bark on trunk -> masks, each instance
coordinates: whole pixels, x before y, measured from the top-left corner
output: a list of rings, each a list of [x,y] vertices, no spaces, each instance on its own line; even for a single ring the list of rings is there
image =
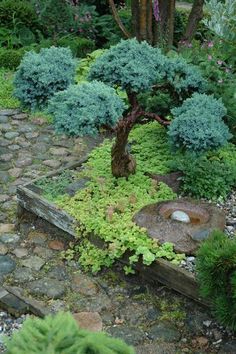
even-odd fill
[[[159,0],[159,4],[160,20],[155,26],[156,27],[155,34],[155,42],[156,42],[163,45],[168,45],[168,47],[171,47],[173,43],[174,27],[174,22],[175,4],[175,0]]]
[[[147,40],[147,0],[140,0],[140,12],[139,10],[140,15],[139,19],[140,23],[140,39],[143,40]]]
[[[112,13],[113,16],[118,26],[126,38],[131,38],[131,35],[127,30],[123,24],[121,20],[115,5],[114,0],[108,0]]]
[[[188,20],[185,32],[183,37],[182,40],[187,41],[191,41],[197,29],[199,23],[203,17],[203,10],[204,0],[195,0],[192,7]]]
[[[114,177],[124,177],[128,178],[129,174],[134,174],[136,169],[136,164],[135,159],[131,156],[127,150],[127,146],[128,138],[130,132],[134,124],[127,125],[125,121],[123,121],[118,124],[117,131],[116,140],[112,148],[111,155],[111,163],[112,173]]]
[[[131,0],[131,9],[132,17],[133,33],[137,40],[140,40],[139,23],[139,2],[136,0]]]

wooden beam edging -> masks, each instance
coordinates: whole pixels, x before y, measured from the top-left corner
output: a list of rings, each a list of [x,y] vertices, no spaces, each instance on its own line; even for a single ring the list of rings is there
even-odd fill
[[[49,202],[44,198],[40,196],[34,192],[28,189],[24,186],[19,186],[17,189],[17,199],[21,207],[29,211],[46,220],[59,228],[75,237],[76,235],[75,231],[75,227],[79,225],[79,222],[77,222],[65,212],[57,207],[55,204]]]

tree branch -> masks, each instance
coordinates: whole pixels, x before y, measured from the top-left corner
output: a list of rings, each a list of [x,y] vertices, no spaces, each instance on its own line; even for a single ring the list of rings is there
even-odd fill
[[[111,8],[112,14],[118,26],[124,35],[125,37],[130,38],[131,38],[131,34],[127,31],[121,20],[115,5],[114,0],[108,0],[110,8]]]

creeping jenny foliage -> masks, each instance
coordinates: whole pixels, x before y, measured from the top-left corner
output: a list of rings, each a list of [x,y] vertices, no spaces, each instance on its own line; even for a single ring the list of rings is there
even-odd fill
[[[236,251],[236,240],[231,240],[222,231],[214,231],[210,237],[201,245],[197,255],[197,278],[199,282],[201,295],[206,298],[211,302],[214,313],[218,320],[224,325],[234,330],[236,329]]]
[[[226,114],[226,110],[221,100],[216,99],[212,96],[208,96],[204,94],[195,93],[191,98],[186,99],[181,107],[172,109],[172,114],[174,115],[174,119],[170,125],[168,133],[172,144],[176,147],[185,149],[196,152],[200,152],[220,147],[226,144],[228,140],[232,137],[228,128],[221,118]]]
[[[43,319],[37,318],[28,318],[24,323],[22,329],[13,334],[12,339],[7,341],[7,354],[24,354],[28,353],[41,354],[123,354],[135,354],[134,349],[118,339],[112,338],[103,333],[94,333],[78,328],[77,323],[70,313],[59,313],[55,315],[49,315]]]
[[[151,85],[160,80],[164,75],[164,65],[167,59],[158,48],[154,48],[144,41],[140,43],[135,39],[131,39],[129,40],[123,40],[118,44],[116,46],[112,47],[96,60],[96,61],[92,66],[88,77],[90,81],[94,79],[102,81],[107,84],[113,86],[120,86],[121,88],[129,91],[138,92],[149,89]]]
[[[48,100],[57,92],[65,89],[74,82],[75,68],[75,63],[72,57],[71,49],[66,48],[52,47],[50,48],[44,48],[40,50],[40,53],[36,53],[32,51],[25,54],[16,73],[14,82],[15,86],[14,94],[21,102],[23,106],[31,108],[33,110],[46,106]]]
[[[130,176],[128,180],[124,178],[117,179],[112,176],[110,167],[111,161],[111,150],[112,142],[107,140],[92,152],[84,170],[78,174],[78,178],[90,178],[86,188],[78,191],[73,198],[65,195],[56,197],[48,195],[45,187],[45,196],[71,215],[80,222],[80,226],[77,230],[78,237],[82,243],[78,246],[79,261],[84,267],[96,272],[103,266],[111,266],[115,260],[121,258],[126,251],[131,251],[130,264],[135,263],[140,255],[144,264],[150,265],[156,258],[163,257],[177,263],[183,256],[175,254],[172,244],[168,243],[161,246],[147,235],[146,230],[139,227],[132,221],[134,214],[147,204],[175,198],[176,196],[168,186],[162,183],[158,184],[144,174],[148,171],[163,174],[169,171],[167,161],[172,159],[167,140],[165,129],[155,122],[141,126],[137,126],[131,133],[130,137],[132,153],[138,162],[136,174]],[[92,233],[105,241],[107,246],[105,249],[99,249],[90,242],[88,236]],[[133,270],[129,267],[125,267],[126,273]],[[49,184],[48,191],[53,188]]]
[[[56,130],[59,132],[63,132],[69,135],[77,135],[82,136],[87,134],[92,135],[98,133],[99,127],[103,125],[114,126],[122,115],[125,108],[125,104],[119,97],[114,89],[98,81],[94,81],[90,83],[83,83],[80,85],[72,85],[67,89],[54,95],[54,97],[50,100],[48,110],[55,118],[54,122]]]

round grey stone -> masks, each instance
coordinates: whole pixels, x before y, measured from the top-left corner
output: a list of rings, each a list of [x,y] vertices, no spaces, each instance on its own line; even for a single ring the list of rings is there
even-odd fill
[[[11,140],[19,136],[19,133],[17,132],[8,132],[5,134],[5,138],[6,138],[10,140]]]
[[[198,241],[202,241],[206,240],[211,232],[211,230],[209,229],[200,229],[202,230],[198,230],[191,235],[190,235],[193,240]]]
[[[190,218],[187,213],[184,212],[180,210],[177,210],[172,213],[171,218],[172,220],[179,221],[185,223],[190,223]]]

